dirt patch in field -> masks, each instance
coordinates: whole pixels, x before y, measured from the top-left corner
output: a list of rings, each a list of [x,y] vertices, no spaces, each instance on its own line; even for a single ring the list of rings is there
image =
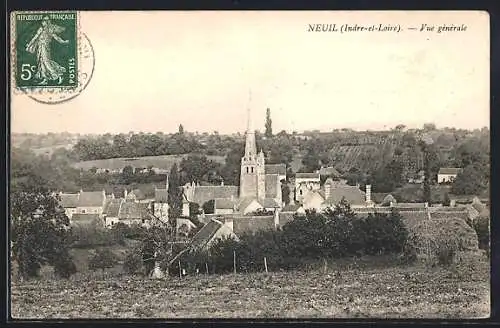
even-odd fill
[[[170,277],[164,280],[153,280],[145,278],[131,277],[89,281],[36,281],[12,285],[12,316],[16,318],[32,319],[51,318],[202,318],[351,318],[366,317],[389,318],[468,318],[487,317],[489,313],[489,266],[487,260],[474,258],[470,262],[459,264],[446,269],[418,267],[363,268],[340,270],[334,265],[325,271],[321,270],[293,272],[243,274],[216,276],[199,275],[181,279]]]

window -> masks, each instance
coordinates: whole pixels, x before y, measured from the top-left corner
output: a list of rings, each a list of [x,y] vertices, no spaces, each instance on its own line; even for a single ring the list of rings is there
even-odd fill
[[[299,192],[300,195],[304,194],[303,193],[302,189],[300,189]]]
[[[85,214],[86,210],[84,209],[82,209],[82,214]]]
[[[114,225],[114,221],[111,221],[111,225],[113,226]]]
[[[254,173],[254,167],[251,167],[251,173]]]
[[[246,167],[246,173],[249,173],[249,169],[250,168]]]
[[[145,223],[145,219],[142,219],[142,223],[144,224]]]

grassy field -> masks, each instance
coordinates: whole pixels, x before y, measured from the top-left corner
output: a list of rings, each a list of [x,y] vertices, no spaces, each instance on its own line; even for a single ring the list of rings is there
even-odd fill
[[[359,262],[329,263],[327,267],[291,272],[220,275],[202,275],[182,278],[172,277],[161,280],[124,276],[104,279],[70,280],[65,281],[41,280],[12,285],[12,318],[36,319],[49,318],[203,318],[430,318],[488,318],[490,309],[489,262],[476,254],[449,268],[431,267],[422,265],[402,266],[375,259]]]
[[[129,165],[133,167],[144,168],[151,166],[158,168],[169,170],[174,163],[179,164],[183,158],[189,155],[162,155],[160,156],[150,156],[130,158],[115,158],[99,160],[83,161],[76,163],[73,166],[78,169],[88,170],[94,167],[99,168],[112,170],[121,169],[126,166]],[[226,159],[222,156],[207,156],[208,159],[218,163],[224,164]]]

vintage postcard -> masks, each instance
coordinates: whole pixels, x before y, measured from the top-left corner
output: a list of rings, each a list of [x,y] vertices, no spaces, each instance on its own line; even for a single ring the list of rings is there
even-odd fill
[[[16,319],[88,319],[141,318],[166,320],[188,318],[339,318],[436,319],[485,318],[490,316],[490,234],[489,17],[486,12],[470,11],[18,11],[10,14],[10,246],[11,318]]]

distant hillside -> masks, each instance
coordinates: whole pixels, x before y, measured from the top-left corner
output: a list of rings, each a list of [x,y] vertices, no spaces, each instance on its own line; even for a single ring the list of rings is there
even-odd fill
[[[131,166],[135,168],[147,168],[151,166],[161,169],[170,170],[174,163],[179,164],[183,158],[189,156],[187,155],[171,155],[151,156],[127,158],[115,158],[99,160],[84,161],[78,162],[73,164],[73,167],[79,169],[88,170],[93,168],[97,168],[111,170],[115,170],[122,169],[127,166]],[[218,163],[224,164],[226,159],[222,156],[207,156],[208,159]]]

